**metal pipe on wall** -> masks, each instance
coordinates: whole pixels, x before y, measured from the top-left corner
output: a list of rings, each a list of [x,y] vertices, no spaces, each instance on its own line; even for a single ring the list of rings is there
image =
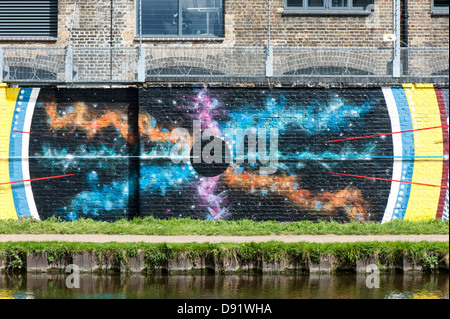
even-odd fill
[[[72,17],[69,31],[68,44],[69,45],[70,45],[72,33],[73,26],[75,15],[76,8],[77,4],[77,0],[75,0],[74,3]]]
[[[393,34],[395,34],[395,39],[393,47],[393,60],[392,77],[400,77],[401,75],[400,42],[401,42],[400,35],[401,28],[400,11],[401,11],[400,0],[395,0],[392,2],[393,8]]]
[[[271,13],[271,0],[268,0],[268,34],[267,45],[270,46],[271,36],[271,15],[270,17]]]
[[[409,33],[408,26],[408,20],[409,16],[408,9],[408,0],[404,0],[404,14],[403,18],[404,28],[404,44],[407,48],[409,46],[408,41],[408,31]]]
[[[112,0],[110,0],[110,42],[110,80],[112,83],[112,78],[113,78],[112,74],[113,56],[113,16],[113,9],[114,1]],[[112,87],[112,84],[110,84],[110,87]]]
[[[271,45],[271,39],[270,35],[271,31],[271,0],[268,0],[268,32],[267,37],[266,58],[266,67],[265,74],[268,78],[273,76],[273,49]]]
[[[409,46],[408,41],[408,20],[409,16],[408,9],[408,0],[403,0],[403,14],[402,18],[403,30],[403,37],[402,42],[400,45],[403,47],[407,47]],[[409,70],[408,65],[409,67],[409,61],[408,52],[407,50],[403,50],[401,59],[402,59],[403,74],[408,74]]]

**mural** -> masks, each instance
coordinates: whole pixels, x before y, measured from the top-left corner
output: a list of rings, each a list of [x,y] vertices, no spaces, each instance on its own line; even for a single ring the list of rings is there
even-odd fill
[[[16,103],[9,102],[12,121],[9,136],[9,181],[33,180],[29,182],[1,185],[14,200],[15,214],[19,217],[28,215],[42,219],[55,216],[70,220],[82,217],[95,218],[105,220],[127,217],[134,206],[130,201],[129,191],[132,172],[132,154],[133,134],[129,127],[129,119],[135,111],[137,119],[137,92],[128,90],[75,90],[29,89],[25,88],[8,95]],[[39,180],[40,178],[69,175],[71,176]]]
[[[369,171],[376,176],[387,178],[391,176],[392,164],[388,161],[375,161],[374,157],[392,157],[392,142],[387,139],[330,144],[324,141],[345,136],[354,136],[390,131],[387,111],[381,91],[352,92],[319,90],[286,90],[282,91],[210,89],[186,90],[175,89],[171,90],[143,90],[140,94],[140,109],[153,115],[154,128],[169,132],[181,127],[189,132],[188,136],[194,136],[194,120],[201,123],[201,133],[209,130],[211,134],[225,141],[234,160],[221,175],[199,173],[191,162],[178,164],[168,159],[173,142],[167,140],[157,142],[141,134],[141,149],[151,150],[140,152],[150,157],[140,162],[141,214],[162,217],[189,216],[214,219],[229,218],[240,218],[290,220],[325,218],[366,220],[379,218],[379,213],[385,206],[389,191],[388,187],[382,187],[375,193],[370,183],[352,178],[329,175],[328,171],[359,173]],[[262,137],[258,133],[257,140],[266,140],[263,155],[278,160],[272,174],[261,174],[261,167],[269,166],[257,160],[251,161],[250,139],[240,139],[234,133],[237,129],[261,132],[260,128],[267,129]],[[242,161],[235,158],[239,148],[244,149]],[[260,143],[253,150],[255,160],[260,154]],[[270,137],[270,129],[274,129],[277,134],[275,142]],[[154,170],[164,170],[167,177],[163,179]],[[277,147],[273,155],[268,152],[276,141]],[[168,200],[168,198],[183,198],[183,200]],[[376,118],[385,118],[384,123]],[[149,176],[155,179],[147,182]],[[158,112],[158,105],[163,112]],[[155,188],[156,182],[160,191]]]
[[[80,218],[108,220],[138,216],[154,216],[158,218],[187,217],[206,219],[242,219],[287,221],[329,219],[342,221],[369,220],[384,222],[394,219],[448,219],[448,89],[441,89],[428,85],[406,85],[402,87],[375,89],[265,89],[229,88],[68,89],[0,88],[0,218],[16,218],[28,215],[41,220],[54,216],[69,220]]]

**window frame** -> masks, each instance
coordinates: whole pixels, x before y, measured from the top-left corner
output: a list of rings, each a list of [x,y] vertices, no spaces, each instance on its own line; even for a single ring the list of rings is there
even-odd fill
[[[54,3],[50,5],[55,7],[57,9],[54,13],[54,18],[52,15],[51,8],[49,11],[50,16],[49,17],[49,27],[55,27],[54,34],[44,35],[34,34],[36,35],[30,35],[12,34],[8,35],[0,34],[0,41],[4,42],[5,41],[24,41],[47,42],[53,42],[57,41],[59,33],[58,31],[59,23],[59,9],[60,9],[58,0],[51,0],[49,1]],[[31,13],[25,11],[24,16]],[[21,16],[16,19],[23,19]],[[29,28],[31,29],[31,25]]]
[[[449,15],[449,7],[436,7],[434,3],[436,1],[432,0],[431,1],[431,11],[432,15]]]
[[[206,35],[184,34],[180,34],[182,18],[182,14],[180,14],[182,11],[182,0],[178,0],[178,34],[141,34],[140,31],[140,3],[146,0],[135,0],[136,24],[136,35],[135,40],[139,39],[146,40],[185,40],[205,40],[209,41],[214,40],[221,40],[225,39],[225,0],[221,0],[221,5],[222,11],[220,15],[222,22],[223,29],[221,35]]]
[[[369,15],[373,13],[373,11],[358,7],[353,7],[353,0],[348,0],[348,7],[332,7],[332,0],[324,0],[324,5],[321,7],[308,7],[308,0],[302,0],[302,7],[287,7],[287,0],[283,0],[283,6],[284,8],[283,13],[287,15],[291,14],[300,15]]]

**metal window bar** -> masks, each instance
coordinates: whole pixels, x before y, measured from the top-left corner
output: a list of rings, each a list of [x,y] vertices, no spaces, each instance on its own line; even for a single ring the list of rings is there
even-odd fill
[[[392,63],[392,48],[342,47],[274,47],[274,76],[279,77],[299,77],[306,76],[335,77],[378,77],[382,76],[387,77],[391,77],[390,66]]]
[[[258,79],[279,78],[290,80],[316,78],[344,79],[355,78],[392,78],[393,48],[351,47],[306,47],[240,46],[231,47],[207,46],[162,46],[134,47],[42,47],[0,46],[1,78],[4,82],[15,83],[96,83],[100,84],[111,83],[135,83],[165,81],[183,82],[196,81],[241,81]],[[401,51],[402,77],[415,78],[442,79],[448,82],[449,68],[449,52],[447,47],[403,47]]]
[[[4,46],[1,51],[2,55],[0,59],[2,62],[2,79],[6,82],[22,82],[20,83],[33,82],[45,83],[52,82],[64,82],[65,78],[65,49],[61,47],[34,47]]]
[[[404,47],[400,49],[403,68],[403,76],[416,77],[440,77],[449,75],[449,49],[445,47],[426,48],[410,47]]]
[[[146,47],[146,58],[147,80],[155,80],[197,77],[218,78],[222,77],[224,78],[265,77],[265,66],[266,52],[264,47],[179,47]]]
[[[73,83],[118,83],[137,82],[138,76],[138,63],[139,51],[138,47],[90,47],[88,48],[72,47],[73,60],[73,64],[76,69],[76,74],[73,79]]]

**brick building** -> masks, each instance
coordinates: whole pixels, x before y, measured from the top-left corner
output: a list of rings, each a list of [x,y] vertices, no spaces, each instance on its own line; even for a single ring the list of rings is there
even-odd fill
[[[149,79],[143,75],[178,75],[195,70],[197,75],[220,74],[227,78],[247,76],[264,78],[263,82],[275,80],[276,76],[317,74],[322,75],[363,75],[391,77],[395,65],[400,65],[395,78],[402,76],[420,77],[438,75],[448,69],[448,54],[444,48],[448,48],[448,3],[439,0],[395,1],[372,0],[336,1],[265,0],[251,1],[232,0],[202,1],[187,0],[155,1],[137,0],[66,1],[47,0],[23,8],[24,17],[30,19],[22,27],[13,29],[19,14],[11,2],[0,3],[3,12],[0,16],[0,44],[3,49],[3,81],[28,79],[13,78],[7,68],[18,64],[17,60],[26,59],[27,67],[53,73],[52,83],[83,82],[111,82],[111,77],[99,78],[98,73],[113,73],[112,81],[142,83]],[[79,77],[74,79],[67,67],[68,62],[73,70]],[[389,41],[386,37],[393,34],[397,36],[396,41]],[[293,82],[302,82],[301,78],[290,76]],[[27,47],[19,52],[15,52],[15,47]],[[86,69],[96,72],[83,74]],[[143,60],[139,61],[139,48]]]
[[[0,218],[30,215],[42,219],[54,216],[70,219],[87,217],[105,220],[137,216],[213,218],[240,218],[290,220],[329,218],[340,220],[372,220],[448,218],[448,36],[449,24],[448,1],[435,0],[46,0],[29,2],[0,0],[0,146],[0,182],[26,181],[15,187],[0,185]],[[200,128],[223,140],[233,155],[239,151],[237,140],[226,140],[225,131],[233,127],[266,132],[276,128],[278,151],[251,163],[251,149],[242,145],[246,158],[242,163],[237,157],[227,166],[173,160],[171,151],[180,139],[179,130],[194,136],[195,119],[202,123]],[[341,137],[380,136],[380,140],[353,139],[340,142]],[[276,164],[276,174],[261,174],[261,168]],[[195,143],[190,139],[186,152],[177,148],[184,159]],[[46,176],[65,176],[44,181],[36,180]],[[407,130],[412,134],[396,134]]]

